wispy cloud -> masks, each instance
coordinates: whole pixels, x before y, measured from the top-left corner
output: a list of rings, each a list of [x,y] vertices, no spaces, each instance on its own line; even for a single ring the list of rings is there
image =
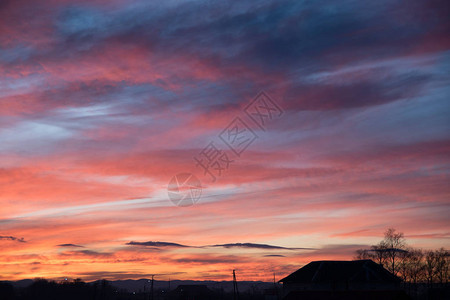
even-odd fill
[[[67,243],[69,244],[60,244],[56,246],[61,247],[72,247],[79,248],[83,248],[83,246],[74,244]]]
[[[10,240],[25,243],[23,242],[27,242],[23,239],[25,238],[19,238],[12,236],[0,236],[0,240]]]
[[[114,256],[114,254],[109,252],[100,252],[92,250],[77,250],[73,251],[65,251],[59,254],[60,256],[67,257],[75,257],[79,256],[86,257],[96,257],[101,258],[110,257]]]
[[[251,249],[251,248],[255,249],[276,250],[314,250],[314,248],[301,248],[287,247],[277,246],[265,244],[245,243],[230,243],[226,244],[222,244],[212,245],[209,247],[214,247],[235,248],[247,248]]]
[[[184,245],[176,243],[166,242],[151,241],[143,242],[139,242],[131,241],[127,243],[126,244],[126,245],[141,246],[146,246],[160,248],[160,247],[179,248],[183,248],[192,247],[190,246]]]
[[[269,255],[264,255],[264,257],[285,257],[287,256],[276,254],[267,254]]]
[[[132,241],[125,244],[127,245],[142,246],[146,246],[160,248],[160,247],[165,248],[165,247],[172,248],[215,248],[219,247],[224,248],[241,248],[254,249],[275,250],[316,250],[313,248],[305,248],[285,247],[265,244],[245,243],[236,243],[220,244],[212,245],[194,246],[190,246],[176,243],[168,242],[156,242],[158,241],[139,242]]]

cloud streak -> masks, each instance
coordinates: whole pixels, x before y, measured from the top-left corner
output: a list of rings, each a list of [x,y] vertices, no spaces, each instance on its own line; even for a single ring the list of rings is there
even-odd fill
[[[23,239],[25,238],[20,238],[12,236],[0,236],[0,240],[8,240],[15,241],[23,243],[27,242]]]
[[[151,241],[143,242],[139,242],[131,241],[127,243],[126,244],[126,245],[139,246],[147,246],[159,248],[163,248],[167,247],[172,248],[183,248],[192,247],[190,246],[184,245],[176,243],[166,242]]]
[[[213,247],[234,248],[241,248],[254,249],[275,250],[315,250],[312,248],[305,248],[287,247],[277,246],[265,244],[245,243],[229,243],[227,244],[212,245],[208,247]]]
[[[160,248],[217,248],[217,247],[230,249],[231,248],[242,248],[253,249],[276,250],[314,250],[314,248],[307,248],[285,247],[265,244],[247,243],[233,243],[212,245],[196,246],[190,246],[176,243],[168,242],[151,241],[143,242],[139,242],[131,241],[125,244],[127,245],[138,246],[142,246]]]
[[[83,248],[83,246],[74,244],[70,244],[71,243],[67,244],[60,244],[56,246],[61,247],[72,247],[79,248]]]

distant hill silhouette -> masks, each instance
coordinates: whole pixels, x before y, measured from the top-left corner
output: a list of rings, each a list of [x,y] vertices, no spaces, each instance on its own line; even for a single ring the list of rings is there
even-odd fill
[[[154,280],[154,289],[161,289],[166,290],[170,287],[173,291],[177,286],[182,285],[204,285],[211,289],[217,290],[218,289],[222,289],[226,292],[231,292],[233,289],[233,281],[206,281],[184,280],[178,280],[166,281]],[[138,280],[124,280],[108,281],[111,285],[120,289],[124,289],[130,292],[136,291],[143,290],[144,284],[148,290],[149,286],[148,279],[140,279]],[[239,289],[243,291],[254,289],[259,289],[261,290],[273,287],[273,282],[251,281],[239,281]]]
[[[0,300],[58,300],[62,299],[67,300],[132,300],[146,300],[151,299],[150,294],[150,289],[151,283],[150,279],[109,281],[101,280],[86,283],[79,280],[69,280],[60,282],[50,281],[43,279],[39,279],[33,280],[28,279],[17,281],[6,281],[0,282]],[[197,299],[214,299],[221,300],[232,299],[233,281],[184,281],[180,280],[166,281],[161,281],[155,280],[153,285],[154,295],[154,300],[178,300],[191,299],[193,295]],[[273,288],[274,283],[255,281],[243,281],[238,283],[241,294],[240,299],[264,300],[263,291],[268,288]]]

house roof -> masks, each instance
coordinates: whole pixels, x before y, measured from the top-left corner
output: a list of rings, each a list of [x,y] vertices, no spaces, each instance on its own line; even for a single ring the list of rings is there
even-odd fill
[[[320,283],[341,281],[352,282],[362,282],[393,283],[397,283],[402,280],[371,260],[356,260],[354,261],[315,261],[308,264],[279,281],[285,283]]]

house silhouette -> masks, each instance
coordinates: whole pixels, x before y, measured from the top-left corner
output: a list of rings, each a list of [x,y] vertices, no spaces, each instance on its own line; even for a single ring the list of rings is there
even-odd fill
[[[401,279],[391,273],[380,265],[370,260],[356,260],[354,261],[315,261],[308,264],[279,281],[283,284],[283,299],[408,299],[405,293],[400,290]]]

